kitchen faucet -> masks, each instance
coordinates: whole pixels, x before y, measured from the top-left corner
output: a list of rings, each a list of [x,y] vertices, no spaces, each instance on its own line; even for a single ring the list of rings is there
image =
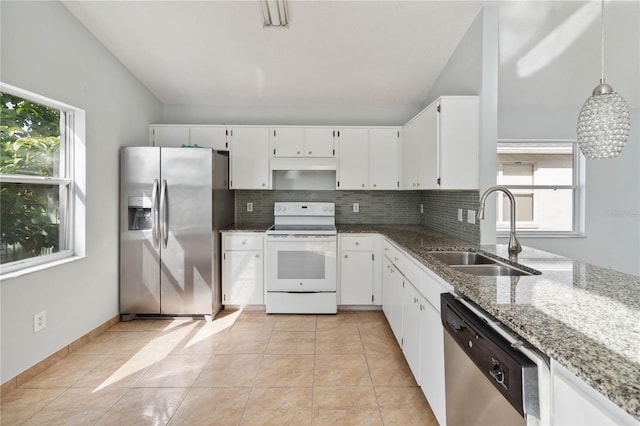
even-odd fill
[[[485,201],[489,194],[496,191],[501,191],[507,196],[510,202],[510,234],[508,246],[508,251],[510,260],[517,261],[517,256],[522,250],[521,246],[516,237],[516,204],[514,196],[510,190],[503,186],[494,186],[487,189],[480,198],[479,208],[477,212],[477,219],[481,220],[485,218]]]

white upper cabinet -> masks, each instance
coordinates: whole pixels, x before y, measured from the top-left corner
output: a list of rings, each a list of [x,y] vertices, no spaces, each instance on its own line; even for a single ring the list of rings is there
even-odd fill
[[[399,187],[399,160],[400,132],[399,128],[381,128],[379,129],[371,129],[369,137],[369,151],[370,189],[377,190],[397,190]]]
[[[334,157],[334,130],[330,128],[277,127],[271,129],[270,135],[272,143],[274,157],[314,157],[312,158],[324,157],[329,158]]]
[[[398,171],[400,128],[346,128],[338,131],[338,161],[337,188],[343,190],[397,190],[399,186]]]
[[[228,141],[229,131],[226,126],[214,126],[205,125],[201,126],[191,126],[189,130],[190,132],[190,145],[202,147],[207,147],[223,151],[229,150],[229,146]]]
[[[338,159],[337,188],[343,190],[369,189],[369,128],[350,128],[338,130]]]
[[[232,136],[230,156],[230,189],[270,189],[269,146],[269,128],[265,127],[237,127],[232,129]]]
[[[150,128],[150,142],[151,146],[171,147],[194,146],[211,148],[223,151],[228,150],[228,130],[226,126],[206,125],[152,125]]]
[[[479,159],[479,117],[477,96],[445,96],[438,99],[423,110],[405,125],[403,131],[403,189],[477,189],[479,185],[478,181]]]
[[[305,151],[305,156],[320,157],[335,157],[334,139],[335,131],[333,128],[323,127],[309,127],[304,129]]]
[[[150,143],[152,146],[167,147],[178,147],[190,145],[189,138],[189,126],[173,126],[155,125],[150,127]]]

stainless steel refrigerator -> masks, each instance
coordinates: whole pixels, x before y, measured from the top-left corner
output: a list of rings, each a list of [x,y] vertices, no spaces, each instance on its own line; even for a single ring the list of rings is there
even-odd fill
[[[220,237],[219,229],[232,223],[234,219],[234,200],[228,184],[228,154],[204,148],[125,147],[121,149],[120,242],[120,311],[125,321],[138,316],[201,316],[210,319],[221,309]]]

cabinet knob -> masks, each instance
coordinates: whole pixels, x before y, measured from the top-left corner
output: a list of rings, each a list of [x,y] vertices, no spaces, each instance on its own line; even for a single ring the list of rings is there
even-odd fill
[[[297,155],[300,155],[301,153],[301,151],[297,151]]]
[[[377,185],[375,184],[373,184],[374,189]]]
[[[258,258],[260,258],[260,256],[261,255],[257,254],[253,257]]]
[[[344,258],[348,258],[348,254],[347,256],[345,253]]]
[[[356,242],[355,245],[358,246],[359,244],[359,242]]]
[[[262,183],[262,187],[265,187],[267,185],[264,183]]]
[[[360,185],[364,188],[365,186],[365,184]]]
[[[307,153],[311,155],[312,153],[312,151],[310,151]]]
[[[246,244],[246,240],[244,240],[240,243],[244,245]]]

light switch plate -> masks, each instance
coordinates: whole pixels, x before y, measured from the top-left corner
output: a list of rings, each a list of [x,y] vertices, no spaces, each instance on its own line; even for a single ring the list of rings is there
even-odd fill
[[[359,213],[359,203],[353,203],[353,212],[355,213]]]
[[[424,214],[424,204],[421,203],[420,206],[420,213],[423,214]]]
[[[247,212],[252,212],[253,210],[253,203],[251,202],[247,202],[246,208]]]
[[[476,222],[476,211],[474,210],[469,209],[468,211],[467,209],[467,222],[471,224],[475,224]]]
[[[458,221],[461,222],[463,221],[463,209],[459,208],[458,211]]]

